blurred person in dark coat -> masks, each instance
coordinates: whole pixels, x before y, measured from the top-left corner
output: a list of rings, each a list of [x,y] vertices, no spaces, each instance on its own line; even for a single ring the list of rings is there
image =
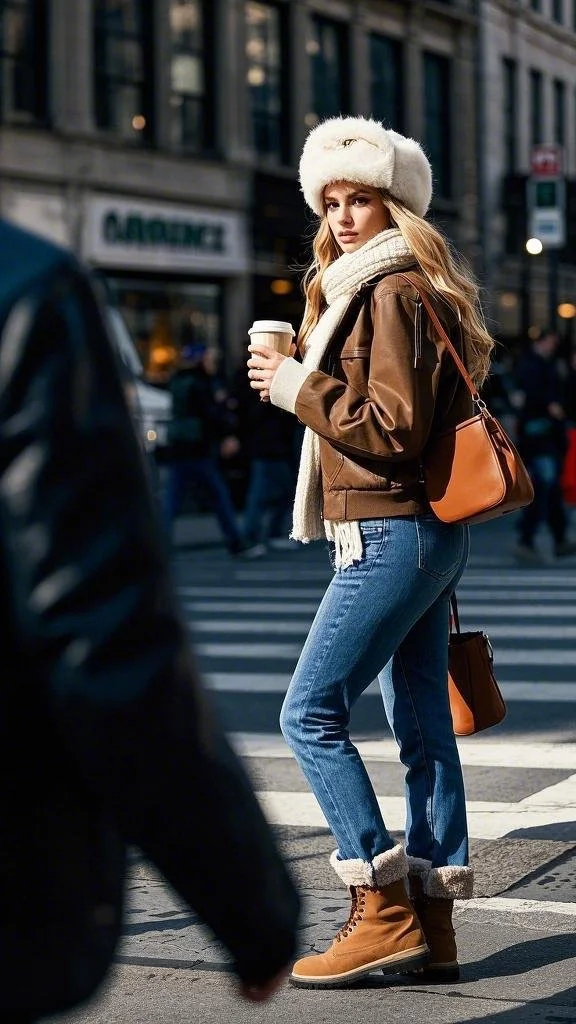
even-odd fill
[[[299,901],[247,778],[207,704],[173,590],[143,460],[115,360],[88,276],[69,253],[0,221],[0,647],[3,656],[0,719],[0,927],[3,983],[0,993],[0,1022],[27,1022],[65,1010],[90,996],[106,972],[121,931],[122,897],[127,846],[133,844],[148,857],[230,951],[243,995],[258,1001],[276,988],[294,951]]]
[[[165,510],[169,533],[182,504],[187,488],[190,484],[203,486],[219,524],[230,554],[235,555],[242,553],[243,545],[232,498],[220,467],[220,458],[229,458],[237,453],[239,446],[225,392],[217,376],[216,352],[200,342],[189,342],[182,346],[178,368],[170,380],[169,389],[172,395],[172,416],[168,430],[170,457],[165,497]]]
[[[243,515],[243,534],[247,556],[265,555],[267,545],[277,548],[290,546],[288,520],[293,506],[299,451],[302,435],[296,418],[268,403],[262,403],[251,387],[243,366],[238,372],[234,383],[233,396],[237,403],[238,430],[242,451],[248,462],[248,483]]]
[[[535,492],[534,502],[522,511],[518,523],[518,543],[514,551],[517,558],[535,563],[543,560],[535,544],[540,527],[545,524],[551,532],[556,558],[576,554],[576,544],[567,538],[568,520],[561,485],[562,468],[567,445],[567,427],[564,403],[564,384],[556,359],[559,340],[556,331],[545,327],[532,342],[530,348],[519,360],[515,375],[519,406],[517,432],[518,447],[530,473]]]

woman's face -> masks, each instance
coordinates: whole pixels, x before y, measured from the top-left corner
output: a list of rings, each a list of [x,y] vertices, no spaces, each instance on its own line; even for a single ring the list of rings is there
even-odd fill
[[[383,203],[380,194],[373,188],[348,182],[338,182],[324,187],[324,199],[328,224],[337,243],[343,252],[353,252],[374,236],[390,226],[390,215]]]

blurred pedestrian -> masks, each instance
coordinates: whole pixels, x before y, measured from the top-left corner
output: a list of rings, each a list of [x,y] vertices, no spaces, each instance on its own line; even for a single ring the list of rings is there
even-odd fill
[[[561,482],[562,493],[566,506],[576,506],[576,347],[571,347],[568,353],[566,372],[564,383],[564,405],[566,413],[567,445],[562,467]]]
[[[100,309],[87,276],[70,254],[0,221],[0,630],[3,661],[0,724],[0,882],[2,973],[0,1021],[23,1024],[65,1010],[92,995],[109,966],[121,929],[122,893],[128,844],[141,849],[230,951],[243,994],[254,1001],[266,997],[278,986],[294,950],[298,900],[246,775],[218,725],[201,686],[167,566],[142,455]]]
[[[187,490],[191,484],[204,487],[219,524],[229,552],[234,555],[242,553],[243,544],[231,495],[220,467],[220,459],[231,457],[237,453],[239,446],[227,401],[227,396],[216,375],[217,363],[215,352],[200,342],[183,345],[180,355],[179,367],[170,380],[169,388],[172,395],[172,416],[168,431],[170,451],[165,498],[165,511],[168,530],[171,537],[175,518],[179,512]]]
[[[268,546],[274,548],[289,548],[294,543],[288,540],[290,514],[292,509],[296,480],[298,432],[296,418],[268,403],[260,402],[257,395],[249,385],[244,365],[237,375],[233,391],[237,404],[238,428],[241,448],[248,462],[248,483],[243,514],[243,535],[247,556],[257,557],[265,554]]]
[[[517,426],[517,397],[514,384],[513,369],[514,363],[512,353],[501,345],[495,350],[495,356],[492,361],[489,375],[482,388],[482,397],[491,412],[502,424],[509,435],[515,439]]]
[[[311,131],[299,163],[303,196],[319,218],[311,266],[305,278],[306,308],[297,343],[304,362],[252,345],[248,376],[262,398],[296,414],[306,426],[294,508],[293,536],[305,542],[327,535],[336,573],[320,605],[285,698],[281,718],[282,731],[308,779],[338,844],[330,862],[352,895],[350,916],[327,952],[297,961],[290,976],[295,985],[329,987],[349,982],[377,968],[389,973],[418,971],[421,980],[455,980],[460,976],[452,920],[453,899],[471,897],[465,794],[447,694],[449,600],[468,559],[468,528],[442,523],[431,513],[422,481],[421,460],[429,438],[473,414],[470,395],[450,355],[424,315],[419,289],[428,295],[478,387],[486,376],[493,342],[484,328],[475,281],[455,260],[441,234],[424,219],[431,196],[431,166],[419,145],[374,121],[354,117],[329,119]],[[376,676],[407,775],[406,853],[387,830],[371,781],[348,732],[351,708]],[[411,903],[404,887],[408,875]]]
[[[562,471],[567,445],[567,427],[564,403],[564,383],[556,361],[559,340],[556,332],[550,328],[543,328],[535,339],[531,341],[530,348],[520,359],[516,369],[516,386],[520,396],[517,439],[519,451],[529,470],[535,493],[534,501],[521,512],[517,525],[518,541],[513,552],[518,559],[535,564],[542,563],[542,555],[536,545],[536,539],[541,527],[546,524],[552,536],[555,557],[563,557],[576,554],[576,543],[567,538],[568,520],[561,484]]]

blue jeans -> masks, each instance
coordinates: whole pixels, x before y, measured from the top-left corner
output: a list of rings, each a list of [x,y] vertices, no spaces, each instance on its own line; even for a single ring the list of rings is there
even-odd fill
[[[250,466],[250,477],[244,512],[244,536],[248,541],[253,542],[280,537],[287,533],[286,520],[293,503],[295,486],[294,471],[290,462],[282,459],[268,459],[254,458]],[[269,514],[268,528],[265,530],[264,517]]]
[[[408,854],[431,861],[433,868],[446,865],[463,866],[469,861],[465,798],[461,767],[452,725],[447,690],[449,598],[464,569],[469,551],[468,527],[441,524],[432,514],[360,521],[365,553],[361,561],[336,573],[323,598],[302,651],[281,711],[281,728],[320,805],[337,844],[340,858],[369,861],[395,844],[384,823],[368,773],[349,735],[350,709],[377,675],[386,712],[406,769],[406,848]]]
[[[236,550],[241,546],[241,538],[237,524],[235,511],[231,496],[216,459],[212,457],[173,461],[169,468],[165,497],[165,515],[169,533],[171,533],[173,522],[181,506],[187,486],[191,483],[204,485],[207,489],[212,506],[229,549]]]

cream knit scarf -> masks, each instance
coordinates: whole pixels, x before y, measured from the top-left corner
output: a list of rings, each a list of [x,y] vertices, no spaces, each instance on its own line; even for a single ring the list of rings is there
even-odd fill
[[[416,261],[399,229],[393,228],[379,233],[354,252],[344,254],[327,267],[322,277],[322,289],[328,306],[307,339],[303,364],[312,371],[318,369],[331,341],[343,319],[351,301],[361,286],[376,276],[404,269],[414,265]],[[322,521],[322,488],[318,434],[306,427],[303,440],[293,513],[292,538],[305,543],[320,538],[324,535],[335,542],[335,568],[344,568],[363,557],[362,539],[358,522]]]

